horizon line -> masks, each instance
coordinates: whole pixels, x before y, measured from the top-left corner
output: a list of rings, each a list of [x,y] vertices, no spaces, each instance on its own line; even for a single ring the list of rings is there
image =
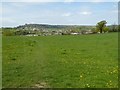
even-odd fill
[[[64,26],[96,26],[96,24],[55,24],[43,23],[24,23],[26,24],[22,24],[14,26],[0,26],[0,28],[14,28],[19,26],[23,26],[27,24],[30,25],[28,24],[32,24],[45,25],[49,25],[53,26],[51,25],[55,26],[53,25]],[[118,24],[107,24],[107,26],[112,25],[120,25]]]

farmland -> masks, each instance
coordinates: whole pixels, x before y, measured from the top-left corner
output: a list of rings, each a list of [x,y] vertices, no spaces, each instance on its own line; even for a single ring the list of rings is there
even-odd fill
[[[101,34],[79,35],[66,35],[44,36],[32,37],[22,36],[3,36],[3,40],[2,43],[3,47],[2,48],[3,55],[2,56],[3,59],[2,64],[3,71],[2,72],[2,81],[3,87],[7,88],[10,87],[33,87],[44,88],[48,87],[53,88],[86,88],[117,88],[118,86],[118,34],[116,33],[106,33],[105,34]]]

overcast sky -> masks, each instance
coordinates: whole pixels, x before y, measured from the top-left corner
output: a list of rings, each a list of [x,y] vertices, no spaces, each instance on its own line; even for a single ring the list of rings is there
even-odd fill
[[[105,20],[110,24],[118,23],[118,2],[99,2],[104,0],[93,0],[96,2],[74,2],[74,0],[65,0],[62,2],[54,2],[50,2],[48,3],[49,0],[45,1],[47,2],[36,2],[37,0],[33,0],[36,1],[34,2],[33,3],[32,0],[28,0],[32,2],[24,2],[20,1],[22,2],[12,2],[13,0],[10,2],[6,2],[11,0],[7,0],[2,2],[2,10],[0,10],[1,19],[2,21],[2,25],[0,26],[7,27],[12,27],[25,24],[25,23],[40,24],[55,24],[78,25],[96,25],[97,22],[103,20]]]

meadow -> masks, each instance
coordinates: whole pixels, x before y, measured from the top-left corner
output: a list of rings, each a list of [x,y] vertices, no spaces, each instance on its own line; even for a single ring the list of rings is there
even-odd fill
[[[117,88],[118,86],[118,33],[108,33],[104,34],[100,34],[82,35],[68,35],[40,36],[36,37],[18,36],[3,36],[2,41],[2,61],[2,83],[3,87],[8,88],[17,87],[28,87],[35,88],[33,87],[42,88],[47,88],[45,87],[54,88]]]

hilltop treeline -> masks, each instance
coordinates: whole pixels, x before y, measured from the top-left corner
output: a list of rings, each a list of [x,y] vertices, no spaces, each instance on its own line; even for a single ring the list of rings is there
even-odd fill
[[[20,35],[35,36],[39,36],[44,35],[42,36],[51,35],[69,35],[73,34],[71,35],[86,34],[90,34],[99,33],[99,32],[96,28],[96,26],[87,26],[71,25],[55,25],[39,24],[24,24],[26,25],[22,25],[12,28],[2,28],[2,35],[7,36]],[[104,29],[103,33],[108,32],[116,32],[120,31],[120,25],[111,25],[107,26],[109,28],[105,30]]]

